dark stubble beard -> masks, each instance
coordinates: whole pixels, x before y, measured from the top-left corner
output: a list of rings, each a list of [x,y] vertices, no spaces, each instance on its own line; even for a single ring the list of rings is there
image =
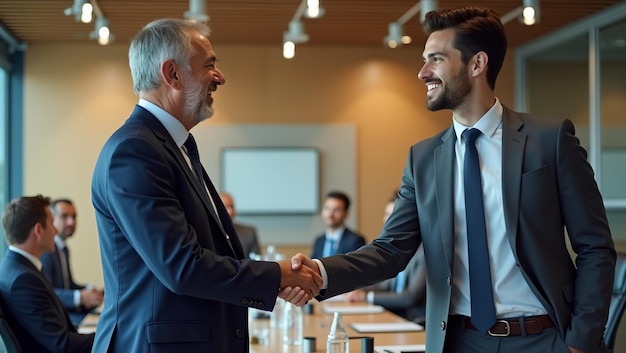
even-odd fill
[[[441,92],[441,96],[437,99],[427,100],[426,103],[427,108],[431,111],[436,111],[444,109],[454,110],[462,103],[471,90],[471,85],[466,72],[467,64],[464,64],[460,69],[456,76],[446,84],[445,89]]]

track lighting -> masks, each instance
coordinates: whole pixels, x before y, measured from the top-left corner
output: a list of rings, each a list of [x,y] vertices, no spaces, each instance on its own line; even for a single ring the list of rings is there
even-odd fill
[[[292,20],[289,24],[289,30],[283,33],[283,57],[289,59],[293,58],[295,55],[295,45],[307,42],[309,40],[309,36],[305,32],[303,23],[299,20]]]
[[[100,45],[106,45],[111,43],[115,39],[109,27],[109,21],[104,16],[98,4],[97,0],[74,0],[73,6],[64,10],[65,15],[69,16],[71,15],[75,15],[76,20],[84,23],[88,23],[92,21],[93,17],[95,17],[95,30],[89,34],[90,39],[97,39]]]
[[[324,9],[320,7],[320,0],[306,0],[306,1],[307,6],[304,15],[307,18],[318,18],[322,17],[324,13]]]
[[[107,19],[103,17],[97,17],[95,24],[95,29],[90,35],[90,39],[96,39],[100,45],[106,45],[110,43],[114,40],[114,36],[112,35],[109,27],[109,23]]]
[[[209,18],[208,14],[206,12],[205,0],[189,0],[189,11],[184,12],[184,18],[192,21],[204,23],[208,22]]]
[[[324,10],[320,6],[320,0],[301,0],[301,1],[294,15],[289,23],[288,31],[283,33],[283,58],[290,59],[295,57],[295,52],[296,44],[306,43],[310,37],[304,32],[304,25],[301,20],[303,16],[307,18],[319,18],[324,14]]]
[[[65,15],[68,16],[74,15],[77,22],[88,23],[92,22],[93,12],[93,5],[87,0],[74,0],[73,6],[65,9],[64,12]]]
[[[401,45],[410,44],[412,40],[411,36],[403,35],[403,25],[409,20],[417,14],[421,12],[421,22],[423,22],[425,14],[437,8],[437,0],[423,0],[418,2],[413,6],[396,21],[389,24],[388,29],[388,35],[383,39],[384,44],[390,48],[396,48]]]
[[[501,17],[501,21],[504,25],[517,17],[520,21],[529,26],[539,22],[540,20],[540,11],[539,0],[523,0],[523,5],[502,16]]]

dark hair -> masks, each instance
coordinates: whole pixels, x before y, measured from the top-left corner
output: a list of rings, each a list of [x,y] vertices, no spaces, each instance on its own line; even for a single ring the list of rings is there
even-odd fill
[[[337,199],[341,200],[344,204],[344,210],[348,210],[350,206],[350,200],[348,196],[344,193],[339,191],[332,191],[327,194],[326,199],[331,198]]]
[[[65,203],[73,206],[73,201],[67,198],[58,198],[51,201],[49,206],[51,211],[53,215],[56,215],[56,205],[59,203]]]
[[[473,7],[463,7],[464,8],[434,10],[425,14],[424,31],[429,35],[436,31],[452,28],[455,30],[454,47],[461,51],[463,63],[467,63],[471,57],[480,51],[484,51],[488,57],[487,80],[490,87],[494,90],[496,80],[503,63],[507,47],[507,41],[504,28],[497,13],[493,10]]]
[[[32,228],[38,223],[41,223],[45,228],[47,224],[47,214],[46,209],[50,204],[50,199],[41,195],[29,197],[25,196],[12,200],[6,207],[3,213],[2,221],[7,241],[10,245],[19,244],[23,244],[27,240]]]

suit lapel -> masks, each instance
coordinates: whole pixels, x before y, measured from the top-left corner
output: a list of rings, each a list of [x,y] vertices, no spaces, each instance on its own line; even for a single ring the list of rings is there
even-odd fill
[[[454,171],[453,169],[455,157],[454,147],[456,139],[453,127],[450,127],[446,133],[442,136],[442,144],[434,150],[435,171],[436,175],[434,177],[439,217],[440,221],[441,239],[444,252],[446,259],[451,271],[452,271],[454,255],[454,217],[453,180]]]
[[[504,210],[504,214],[507,233],[511,247],[517,258],[516,240],[519,217],[519,204],[521,188],[521,184],[522,166],[527,138],[526,134],[519,132],[519,130],[523,125],[516,113],[504,107],[503,116],[502,147],[502,181]]]
[[[189,183],[201,199],[208,213],[212,216],[221,229],[221,225],[213,208],[206,192],[196,176],[189,167],[182,154],[183,153],[173,140],[163,125],[151,113],[139,106],[137,106],[131,116],[141,119],[153,132],[157,138],[161,141],[165,149],[177,162],[179,166],[183,171],[187,178]]]
[[[214,220],[224,236],[230,238],[230,234],[234,234],[234,229],[224,208],[223,214],[219,218],[215,208],[220,209],[221,202],[219,196],[204,169],[202,171],[209,192],[214,191],[211,196],[214,202],[216,207],[214,208],[204,187],[190,168],[185,159],[180,148],[178,147],[162,124],[150,113],[141,107],[137,106],[131,117],[135,116],[141,119],[154,133],[157,138],[162,142],[164,147],[170,155],[172,155],[186,176],[189,183],[202,201],[206,210]],[[233,247],[228,239],[229,246],[236,257],[241,258]],[[225,228],[222,222],[226,222],[231,226]],[[240,254],[244,251],[240,249]]]

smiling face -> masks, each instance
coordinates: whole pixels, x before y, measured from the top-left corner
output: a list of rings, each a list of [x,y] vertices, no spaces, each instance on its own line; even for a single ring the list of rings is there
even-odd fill
[[[470,82],[467,64],[462,61],[461,52],[453,46],[455,35],[454,29],[443,29],[445,30],[435,31],[429,36],[425,45],[423,56],[424,60],[424,64],[418,75],[419,79],[425,82],[427,89],[427,96],[426,105],[429,110],[434,111],[445,109],[455,110],[464,103],[465,99],[472,90],[472,86]]]
[[[200,33],[194,33],[192,36],[192,46],[194,51],[189,64],[191,70],[182,70],[185,81],[183,88],[184,105],[183,110],[184,115],[194,123],[194,125],[213,116],[214,113],[212,93],[217,90],[217,86],[225,83],[225,79],[222,73],[216,66],[216,55],[208,38]]]

